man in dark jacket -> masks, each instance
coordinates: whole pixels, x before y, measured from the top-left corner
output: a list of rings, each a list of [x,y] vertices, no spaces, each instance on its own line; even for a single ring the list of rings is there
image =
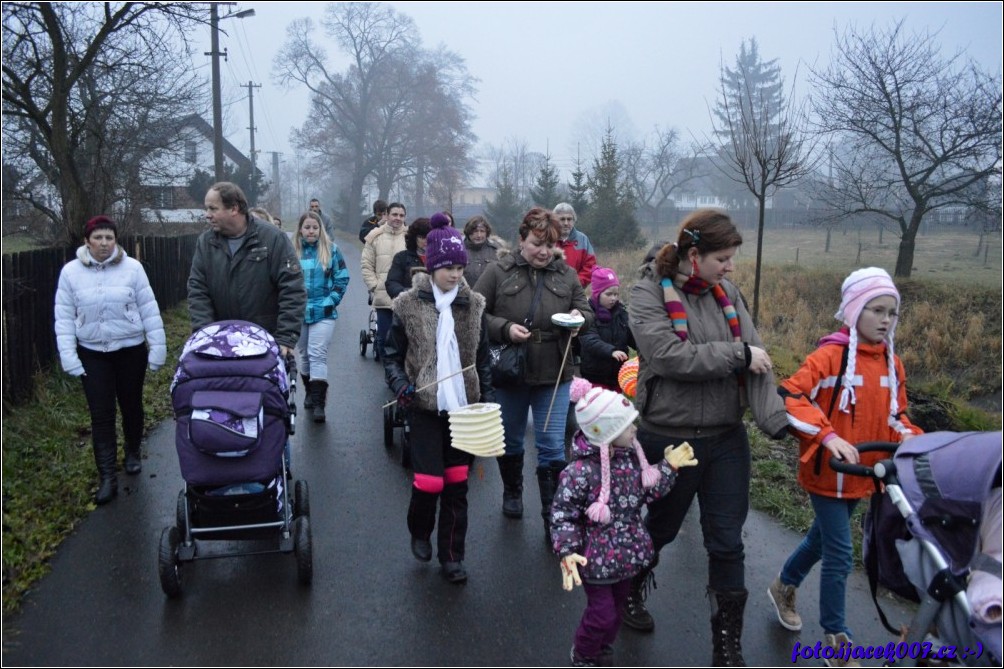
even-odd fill
[[[211,187],[205,197],[206,218],[212,228],[199,236],[192,262],[188,285],[189,312],[193,331],[216,321],[235,319],[251,321],[265,328],[274,336],[284,355],[292,351],[299,337],[304,317],[306,297],[301,266],[289,238],[273,225],[261,222],[249,215],[247,199],[239,187],[229,182],[218,182]]]
[[[330,240],[335,240],[333,223],[330,217],[322,211],[320,203],[317,198],[312,198],[309,202],[309,211],[316,213],[320,217],[325,230]]]
[[[365,243],[366,236],[386,219],[388,211],[388,206],[385,201],[378,199],[373,203],[373,215],[363,221],[359,233],[359,238],[362,243]]]

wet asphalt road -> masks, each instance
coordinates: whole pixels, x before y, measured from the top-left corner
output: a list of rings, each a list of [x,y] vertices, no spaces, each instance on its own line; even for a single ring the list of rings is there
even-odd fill
[[[501,485],[494,462],[478,460],[472,472],[467,560],[470,581],[464,586],[449,585],[440,577],[436,563],[420,564],[411,556],[405,518],[410,491],[410,476],[400,465],[400,449],[384,449],[381,405],[390,399],[381,368],[370,355],[360,357],[358,339],[370,313],[359,271],[359,242],[342,237],[339,242],[353,275],[334,335],[327,424],[318,425],[301,420],[293,440],[293,476],[309,481],[315,578],[310,588],[298,585],[293,554],[202,560],[182,566],[183,596],[169,601],[161,591],[156,566],[161,529],[174,523],[176,498],[183,485],[177,463],[172,420],[159,425],[144,444],[144,471],[136,477],[121,475],[119,499],[92,512],[58,550],[49,573],[26,598],[19,614],[4,617],[3,666],[48,665],[127,666],[161,665],[228,666],[322,665],[503,666],[566,666],[573,633],[585,602],[581,589],[569,594],[561,590],[558,563],[545,545],[531,457],[526,460],[526,515],[522,521],[506,520],[500,513]],[[709,611],[704,592],[706,561],[694,508],[677,541],[665,549],[657,574],[659,587],[648,601],[656,622],[656,632],[646,635],[623,629],[616,645],[616,661],[622,665],[703,666],[710,661]],[[746,527],[748,604],[743,637],[745,656],[750,665],[790,665],[794,642],[812,645],[823,636],[816,620],[818,571],[813,573],[799,594],[804,631],[790,634],[778,625],[764,591],[799,538],[763,515],[753,511]],[[878,622],[863,573],[854,573],[848,589],[848,614],[859,644],[883,644],[890,640]],[[894,620],[907,621],[907,611],[888,601]],[[822,666],[822,661],[799,660],[799,665]]]

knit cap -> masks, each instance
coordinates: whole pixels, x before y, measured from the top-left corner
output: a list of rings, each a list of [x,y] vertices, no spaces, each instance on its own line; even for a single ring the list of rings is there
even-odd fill
[[[858,338],[857,324],[864,307],[873,299],[883,296],[891,296],[895,298],[898,310],[900,303],[900,294],[889,274],[883,268],[869,267],[854,271],[843,281],[841,303],[835,318],[843,322],[849,328],[849,338],[846,371],[841,383],[840,410],[849,414],[851,405],[856,404],[856,395],[853,383],[855,373]],[[893,320],[886,335],[888,374],[890,397],[890,409],[889,424],[895,426],[898,422],[898,383],[895,366],[894,343],[894,334],[897,321]]]
[[[587,516],[595,522],[608,523],[611,517],[609,508],[610,486],[610,443],[626,430],[638,416],[638,412],[630,401],[620,394],[593,385],[585,379],[574,377],[570,390],[570,399],[575,402],[576,419],[583,436],[589,443],[599,446],[601,461],[601,489],[599,497],[587,510]],[[639,442],[634,440],[634,447],[641,469],[643,487],[650,488],[657,484],[661,476],[659,469],[649,464]]]
[[[104,215],[100,215],[94,217],[87,221],[84,231],[84,238],[88,240],[92,233],[97,229],[109,229],[117,235],[117,224],[110,218]]]
[[[449,218],[443,212],[436,212],[430,219],[430,231],[427,237],[427,244],[425,260],[426,268],[430,273],[437,269],[454,265],[467,266],[468,258],[462,235],[459,231],[450,226]]]
[[[594,301],[598,302],[600,295],[608,288],[621,285],[616,273],[613,269],[603,267],[596,267],[592,270],[591,281],[592,296]]]

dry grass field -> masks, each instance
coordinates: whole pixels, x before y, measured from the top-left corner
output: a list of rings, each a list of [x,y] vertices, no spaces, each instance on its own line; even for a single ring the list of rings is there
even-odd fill
[[[998,232],[990,239],[988,252],[975,256],[979,236],[962,230],[919,236],[912,278],[896,281],[904,300],[896,337],[896,350],[904,362],[912,388],[972,403],[997,413],[1001,411],[1002,339],[1001,238]],[[856,268],[874,265],[894,270],[898,241],[887,230],[880,245],[877,231],[832,231],[829,253],[825,253],[826,230],[813,228],[786,228],[766,231],[763,250],[764,266],[761,278],[759,329],[782,377],[793,372],[818,339],[839,326],[833,315],[839,306],[840,284],[845,276]],[[743,230],[744,240],[733,281],[740,286],[752,310],[756,242],[755,230]],[[615,268],[625,286],[633,282],[644,250],[599,255],[600,263]]]

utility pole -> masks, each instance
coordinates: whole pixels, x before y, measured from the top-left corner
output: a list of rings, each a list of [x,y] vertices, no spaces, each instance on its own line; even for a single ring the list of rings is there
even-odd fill
[[[211,51],[204,54],[212,58],[213,127],[214,163],[214,177],[217,182],[222,181],[224,176],[223,167],[222,103],[219,56],[227,57],[227,51],[219,52],[219,22],[224,19],[233,17],[240,18],[255,16],[255,10],[251,9],[225,15],[220,17],[218,11],[218,5],[234,6],[237,2],[210,2],[211,19]]]
[[[255,140],[254,108],[253,99],[253,92],[254,88],[261,88],[261,85],[256,85],[250,80],[245,86],[248,88],[249,102],[250,159],[251,169],[249,179],[249,200],[253,205],[257,204],[257,196],[258,198]]]
[[[272,202],[272,209],[273,213],[277,212],[281,219],[282,215],[282,192],[280,180],[279,160],[280,152],[272,151],[272,186],[270,190],[273,194],[271,198]]]

